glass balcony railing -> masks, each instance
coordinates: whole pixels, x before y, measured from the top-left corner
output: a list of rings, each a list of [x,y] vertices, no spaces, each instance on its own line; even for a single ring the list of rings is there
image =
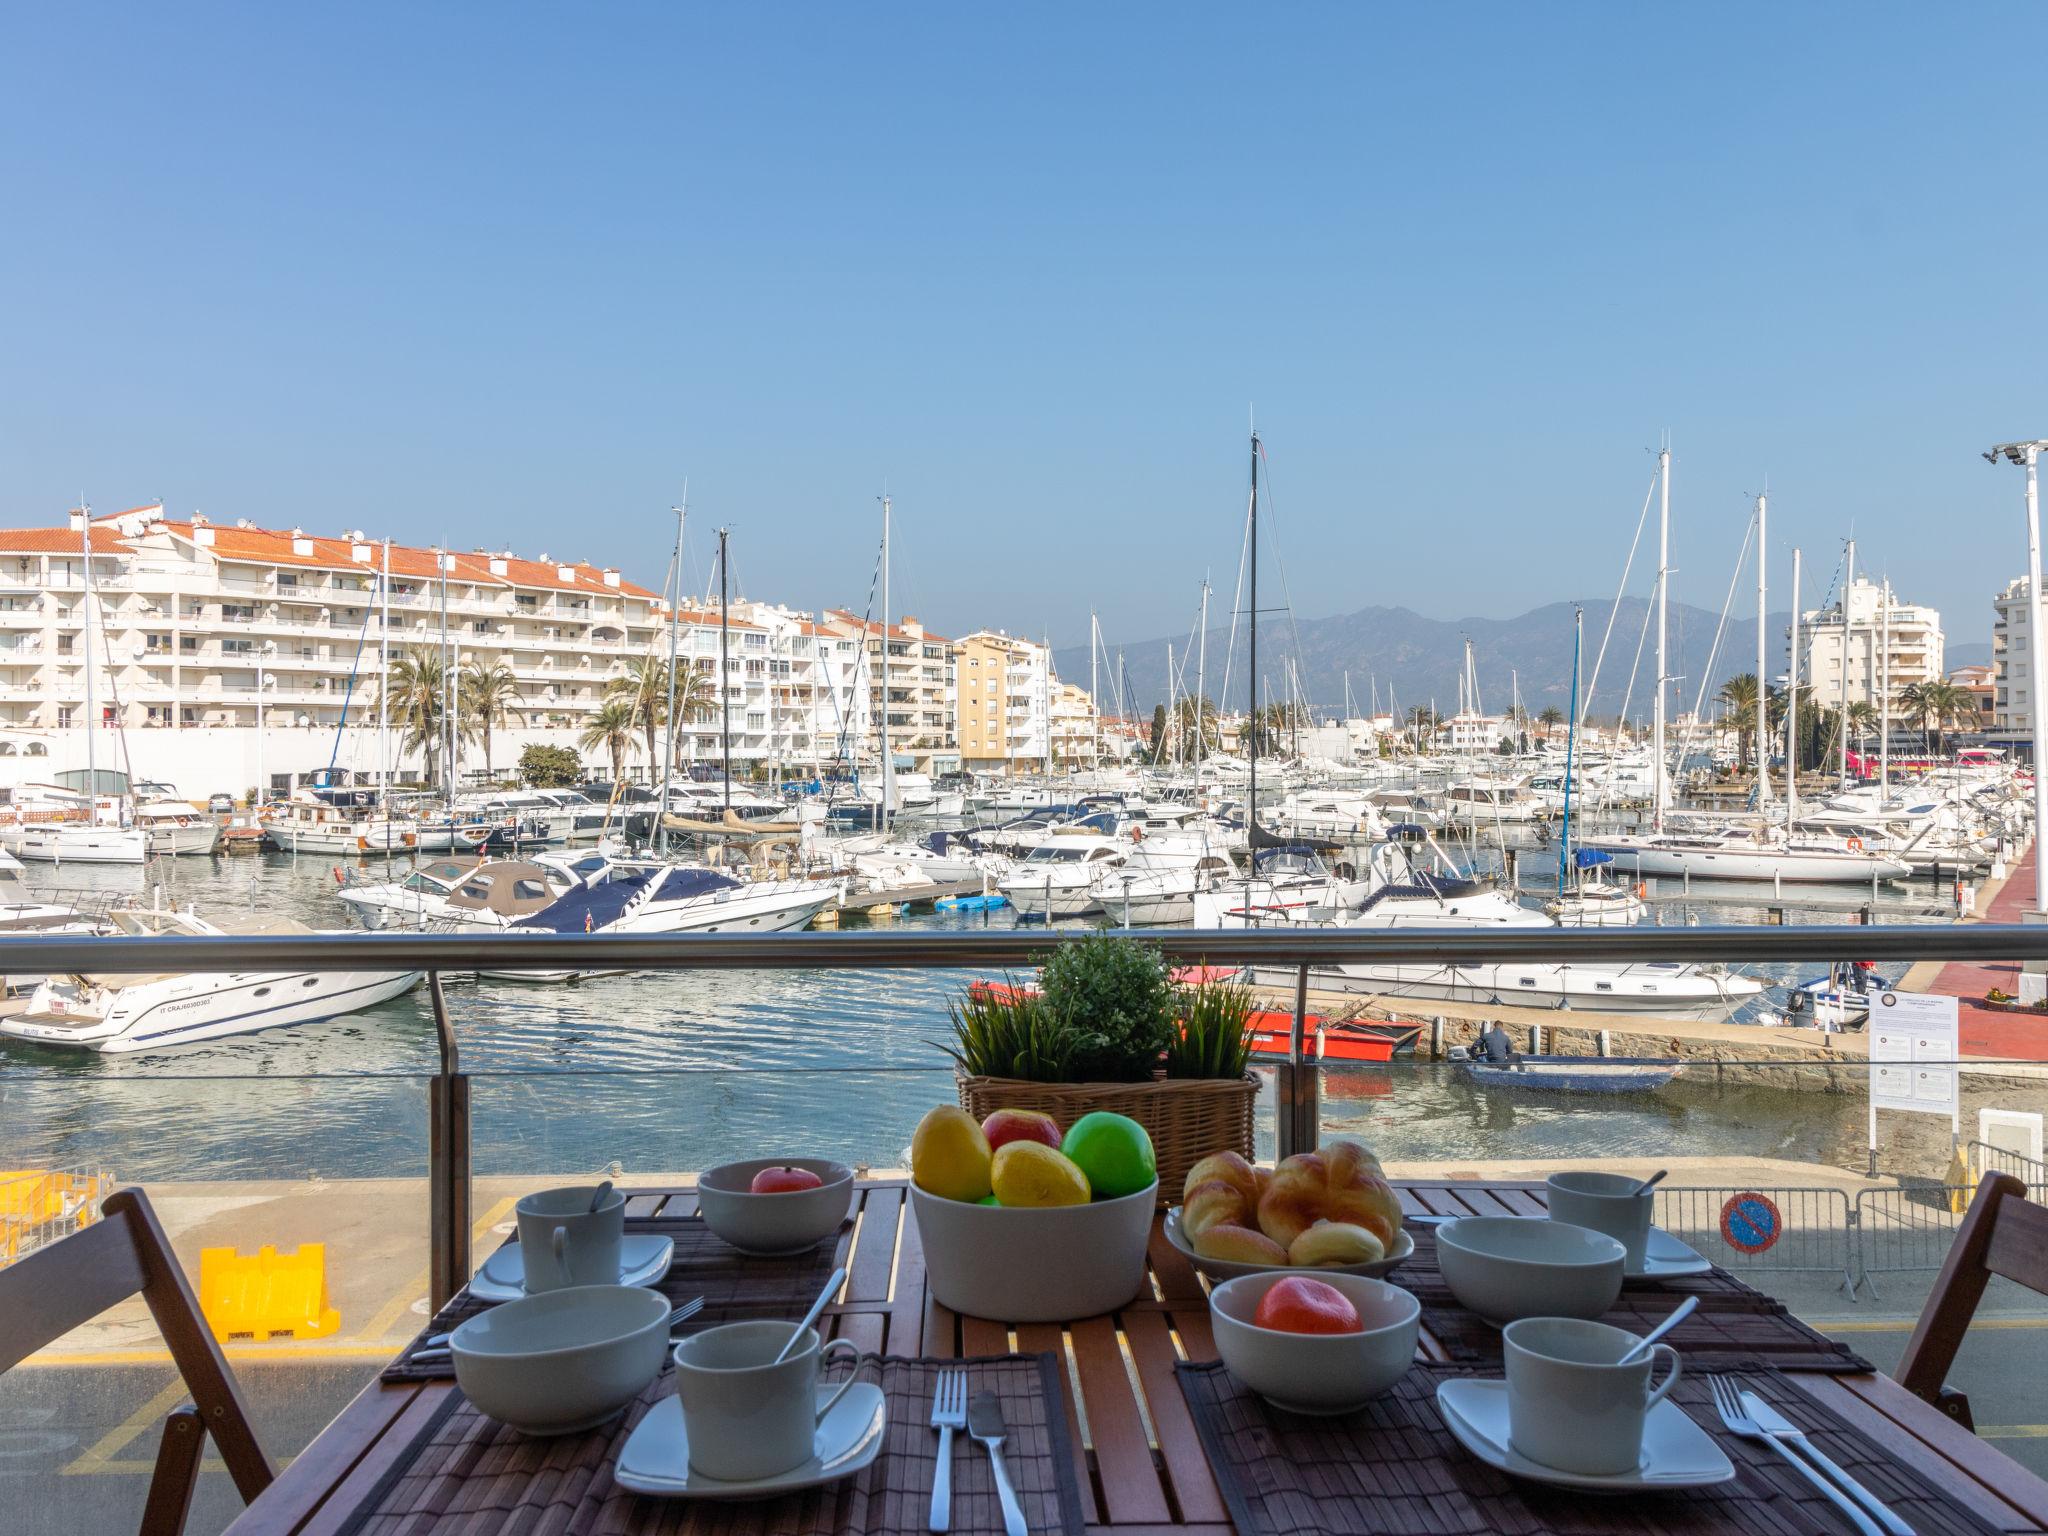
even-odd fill
[[[208,940],[0,940],[7,974],[402,968],[440,972],[440,1011],[427,987],[362,1014],[150,1055],[98,1055],[0,1040],[0,1168],[100,1191],[118,1181],[146,1187],[195,1281],[209,1248],[243,1256],[319,1243],[332,1329],[228,1345],[273,1457],[290,1457],[412,1336],[441,1293],[503,1241],[513,1200],[527,1189],[603,1175],[634,1185],[673,1185],[718,1162],[775,1151],[830,1156],[871,1171],[901,1169],[917,1117],[956,1095],[944,1010],[972,978],[1027,975],[1058,935],[985,913],[823,935],[482,938],[390,934]],[[1707,907],[1662,906],[1668,926],[1621,929],[1161,931],[1150,935],[1176,963],[1249,967],[1266,1007],[1254,1149],[1267,1161],[1336,1135],[1372,1144],[1394,1177],[1425,1188],[1479,1178],[1538,1182],[1562,1166],[1671,1172],[1658,1201],[1659,1226],[1881,1367],[1894,1363],[1956,1230],[1956,1151],[1968,1178],[1996,1166],[2048,1188],[2048,1166],[2029,1160],[2025,1127],[2048,1110],[2048,1014],[1984,1001],[2023,988],[2012,954],[2048,959],[2048,930],[1947,923],[1949,904],[1919,894],[1882,903],[1864,926],[1758,894],[1747,922],[1704,927]],[[144,1313],[114,1312],[0,1379],[0,1419],[34,1496],[14,1502],[32,1533],[127,1527],[144,1480],[173,1375]],[[1528,1005],[1520,976],[1630,966],[1657,982],[1687,966],[1733,966],[1757,982],[1806,982],[1843,959],[1870,959],[1885,980],[1964,999],[1955,1116],[1883,1110],[1872,1162],[1869,1029],[1833,1034],[1761,1023],[1783,994],[1758,991],[1710,1020]],[[1997,1287],[1962,1359],[1981,1429],[2010,1455],[2048,1469],[2027,1384],[2048,1361],[2040,1302]],[[1485,1083],[1448,1054],[1497,1021],[1520,1048],[1598,1063],[1652,1056],[1677,1070],[1652,1092],[1611,1095]],[[60,1235],[75,1214],[35,1219],[0,1200],[0,1262]],[[1781,1218],[1775,1241],[1757,1250],[1730,1237],[1729,1201],[1765,1199]],[[215,1532],[241,1507],[222,1471],[208,1471],[189,1530]],[[226,873],[255,905],[277,902],[301,873],[271,862]],[[569,986],[473,979],[477,967],[622,969]],[[1380,1057],[1370,1025],[1413,1025],[1412,1045]],[[460,1079],[465,1113],[435,1120],[428,1104]],[[1372,985],[1345,968],[1408,967]],[[1416,996],[1421,974],[1465,995]],[[458,1231],[433,1216],[452,1208],[470,1217]]]

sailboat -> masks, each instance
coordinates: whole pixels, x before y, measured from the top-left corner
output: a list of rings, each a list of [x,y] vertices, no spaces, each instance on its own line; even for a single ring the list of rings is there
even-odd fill
[[[144,830],[128,823],[125,795],[110,807],[101,806],[96,763],[97,713],[93,681],[93,656],[96,635],[91,568],[91,515],[88,507],[80,507],[83,596],[85,737],[88,758],[84,799],[87,819],[83,822],[36,822],[23,825],[18,852],[20,858],[53,862],[144,864],[148,856],[148,837]],[[111,809],[114,819],[110,824],[101,822],[102,809]]]
[[[1605,879],[1605,872],[1613,863],[1613,855],[1594,849],[1572,847],[1572,794],[1578,763],[1576,750],[1580,708],[1579,684],[1583,634],[1583,609],[1575,611],[1573,668],[1565,769],[1562,777],[1563,813],[1557,893],[1544,909],[1563,926],[1633,926],[1644,918],[1648,910],[1639,890]]]

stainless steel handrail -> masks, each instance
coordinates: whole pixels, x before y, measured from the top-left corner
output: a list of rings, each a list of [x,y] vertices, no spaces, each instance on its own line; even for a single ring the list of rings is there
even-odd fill
[[[932,932],[630,935],[373,933],[202,937],[0,937],[0,974],[210,972],[293,969],[501,970],[586,968],[677,969],[828,969],[1022,966],[1073,935],[1060,930],[959,933]],[[2048,959],[2048,925],[1952,924],[1593,928],[1494,928],[1113,930],[1155,944],[1173,960],[1291,966],[1370,960],[1407,963],[1590,962],[1814,962],[1852,958],[1879,961],[1964,961]]]

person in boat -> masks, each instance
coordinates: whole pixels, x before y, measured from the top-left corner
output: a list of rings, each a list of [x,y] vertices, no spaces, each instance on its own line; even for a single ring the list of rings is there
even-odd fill
[[[1480,1037],[1479,1042],[1483,1059],[1491,1063],[1505,1063],[1513,1061],[1517,1055],[1512,1040],[1496,1020]]]

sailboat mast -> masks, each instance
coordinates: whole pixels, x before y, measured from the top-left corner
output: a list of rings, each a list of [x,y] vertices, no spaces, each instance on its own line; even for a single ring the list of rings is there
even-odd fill
[[[1174,743],[1176,758],[1183,749],[1178,741],[1179,733],[1176,711],[1176,693],[1174,679],[1174,657],[1173,644],[1169,641],[1166,645],[1166,700],[1162,734],[1164,740],[1156,745],[1155,759],[1162,763],[1167,761],[1166,742]]]
[[[666,710],[667,746],[660,784],[658,828],[658,850],[665,855],[668,847],[667,816],[669,812],[672,774],[678,760],[677,741],[677,716],[679,625],[680,598],[683,590],[683,550],[687,500],[687,481],[682,504],[672,509],[677,515],[677,530],[672,562],[672,593],[669,597],[669,637],[667,679],[668,696]]]
[[[1201,796],[1203,759],[1205,744],[1206,658],[1206,640],[1209,585],[1206,579],[1202,582],[1200,616],[1198,623],[1198,656],[1197,695],[1194,707],[1196,743],[1194,786],[1194,801],[1199,806]]]
[[[440,579],[440,615],[442,670],[442,727],[440,733],[444,766],[444,802],[452,813],[455,797],[455,668],[448,624],[448,574],[453,557],[445,547],[437,556]]]
[[[1755,734],[1757,758],[1757,802],[1760,813],[1768,807],[1771,796],[1768,766],[1767,682],[1768,631],[1767,616],[1767,527],[1768,493],[1760,493],[1757,499],[1757,599],[1758,603],[1755,717]]]
[[[390,683],[389,624],[390,582],[390,539],[383,540],[381,584],[380,651],[381,683],[379,693],[379,751],[380,767],[379,800],[380,811],[388,821],[388,789],[391,770],[389,743],[388,693]]]
[[[1656,593],[1656,689],[1653,712],[1653,790],[1654,824],[1657,831],[1663,831],[1669,800],[1666,755],[1667,627],[1667,597],[1669,568],[1670,452],[1668,445],[1660,450],[1659,460],[1661,489],[1658,575]]]
[[[720,662],[721,736],[723,779],[723,810],[731,814],[730,687],[727,678],[729,637],[728,528],[721,527],[718,531],[720,614]]]
[[[1249,516],[1249,636],[1250,740],[1247,825],[1249,846],[1257,848],[1255,833],[1258,825],[1257,790],[1257,762],[1261,738],[1259,674],[1257,652],[1258,611],[1257,584],[1257,534],[1259,439],[1255,429],[1251,436],[1251,470]]]
[[[1849,693],[1848,668],[1850,627],[1849,601],[1855,573],[1855,542],[1852,537],[1847,543],[1844,579],[1841,596],[1840,675],[1838,730],[1838,781],[1845,789],[1848,782],[1847,754]]]
[[[1571,687],[1571,710],[1567,741],[1567,760],[1564,779],[1563,814],[1558,876],[1560,896],[1566,891],[1571,857],[1571,821],[1573,777],[1575,765],[1575,746],[1579,709],[1579,680],[1583,627],[1583,609],[1576,609],[1574,625],[1574,654]]]
[[[1888,796],[1889,737],[1889,719],[1891,708],[1891,663],[1889,637],[1889,611],[1891,604],[1888,574],[1883,579],[1880,619],[1880,650],[1883,681],[1878,710],[1878,723],[1880,739],[1879,766],[1880,807]]]
[[[89,823],[98,823],[96,751],[96,709],[93,685],[93,643],[92,586],[90,565],[91,551],[91,515],[89,506],[81,497],[82,585],[83,652],[85,719],[88,766],[87,798]]]
[[[1793,552],[1792,594],[1786,734],[1787,763],[1786,792],[1787,811],[1786,824],[1788,832],[1797,816],[1797,740],[1801,566],[1801,551],[1796,546]]]
[[[1092,743],[1091,750],[1091,769],[1098,779],[1101,772],[1100,751],[1101,747],[1099,686],[1098,675],[1099,619],[1091,609],[1090,685],[1089,689]]]
[[[894,796],[893,754],[889,740],[890,680],[891,667],[889,642],[890,620],[890,543],[891,499],[885,494],[881,498],[883,512],[881,594],[882,605],[880,642],[881,662],[881,690],[879,723],[882,764],[882,795],[877,824],[879,830],[886,830]]]

